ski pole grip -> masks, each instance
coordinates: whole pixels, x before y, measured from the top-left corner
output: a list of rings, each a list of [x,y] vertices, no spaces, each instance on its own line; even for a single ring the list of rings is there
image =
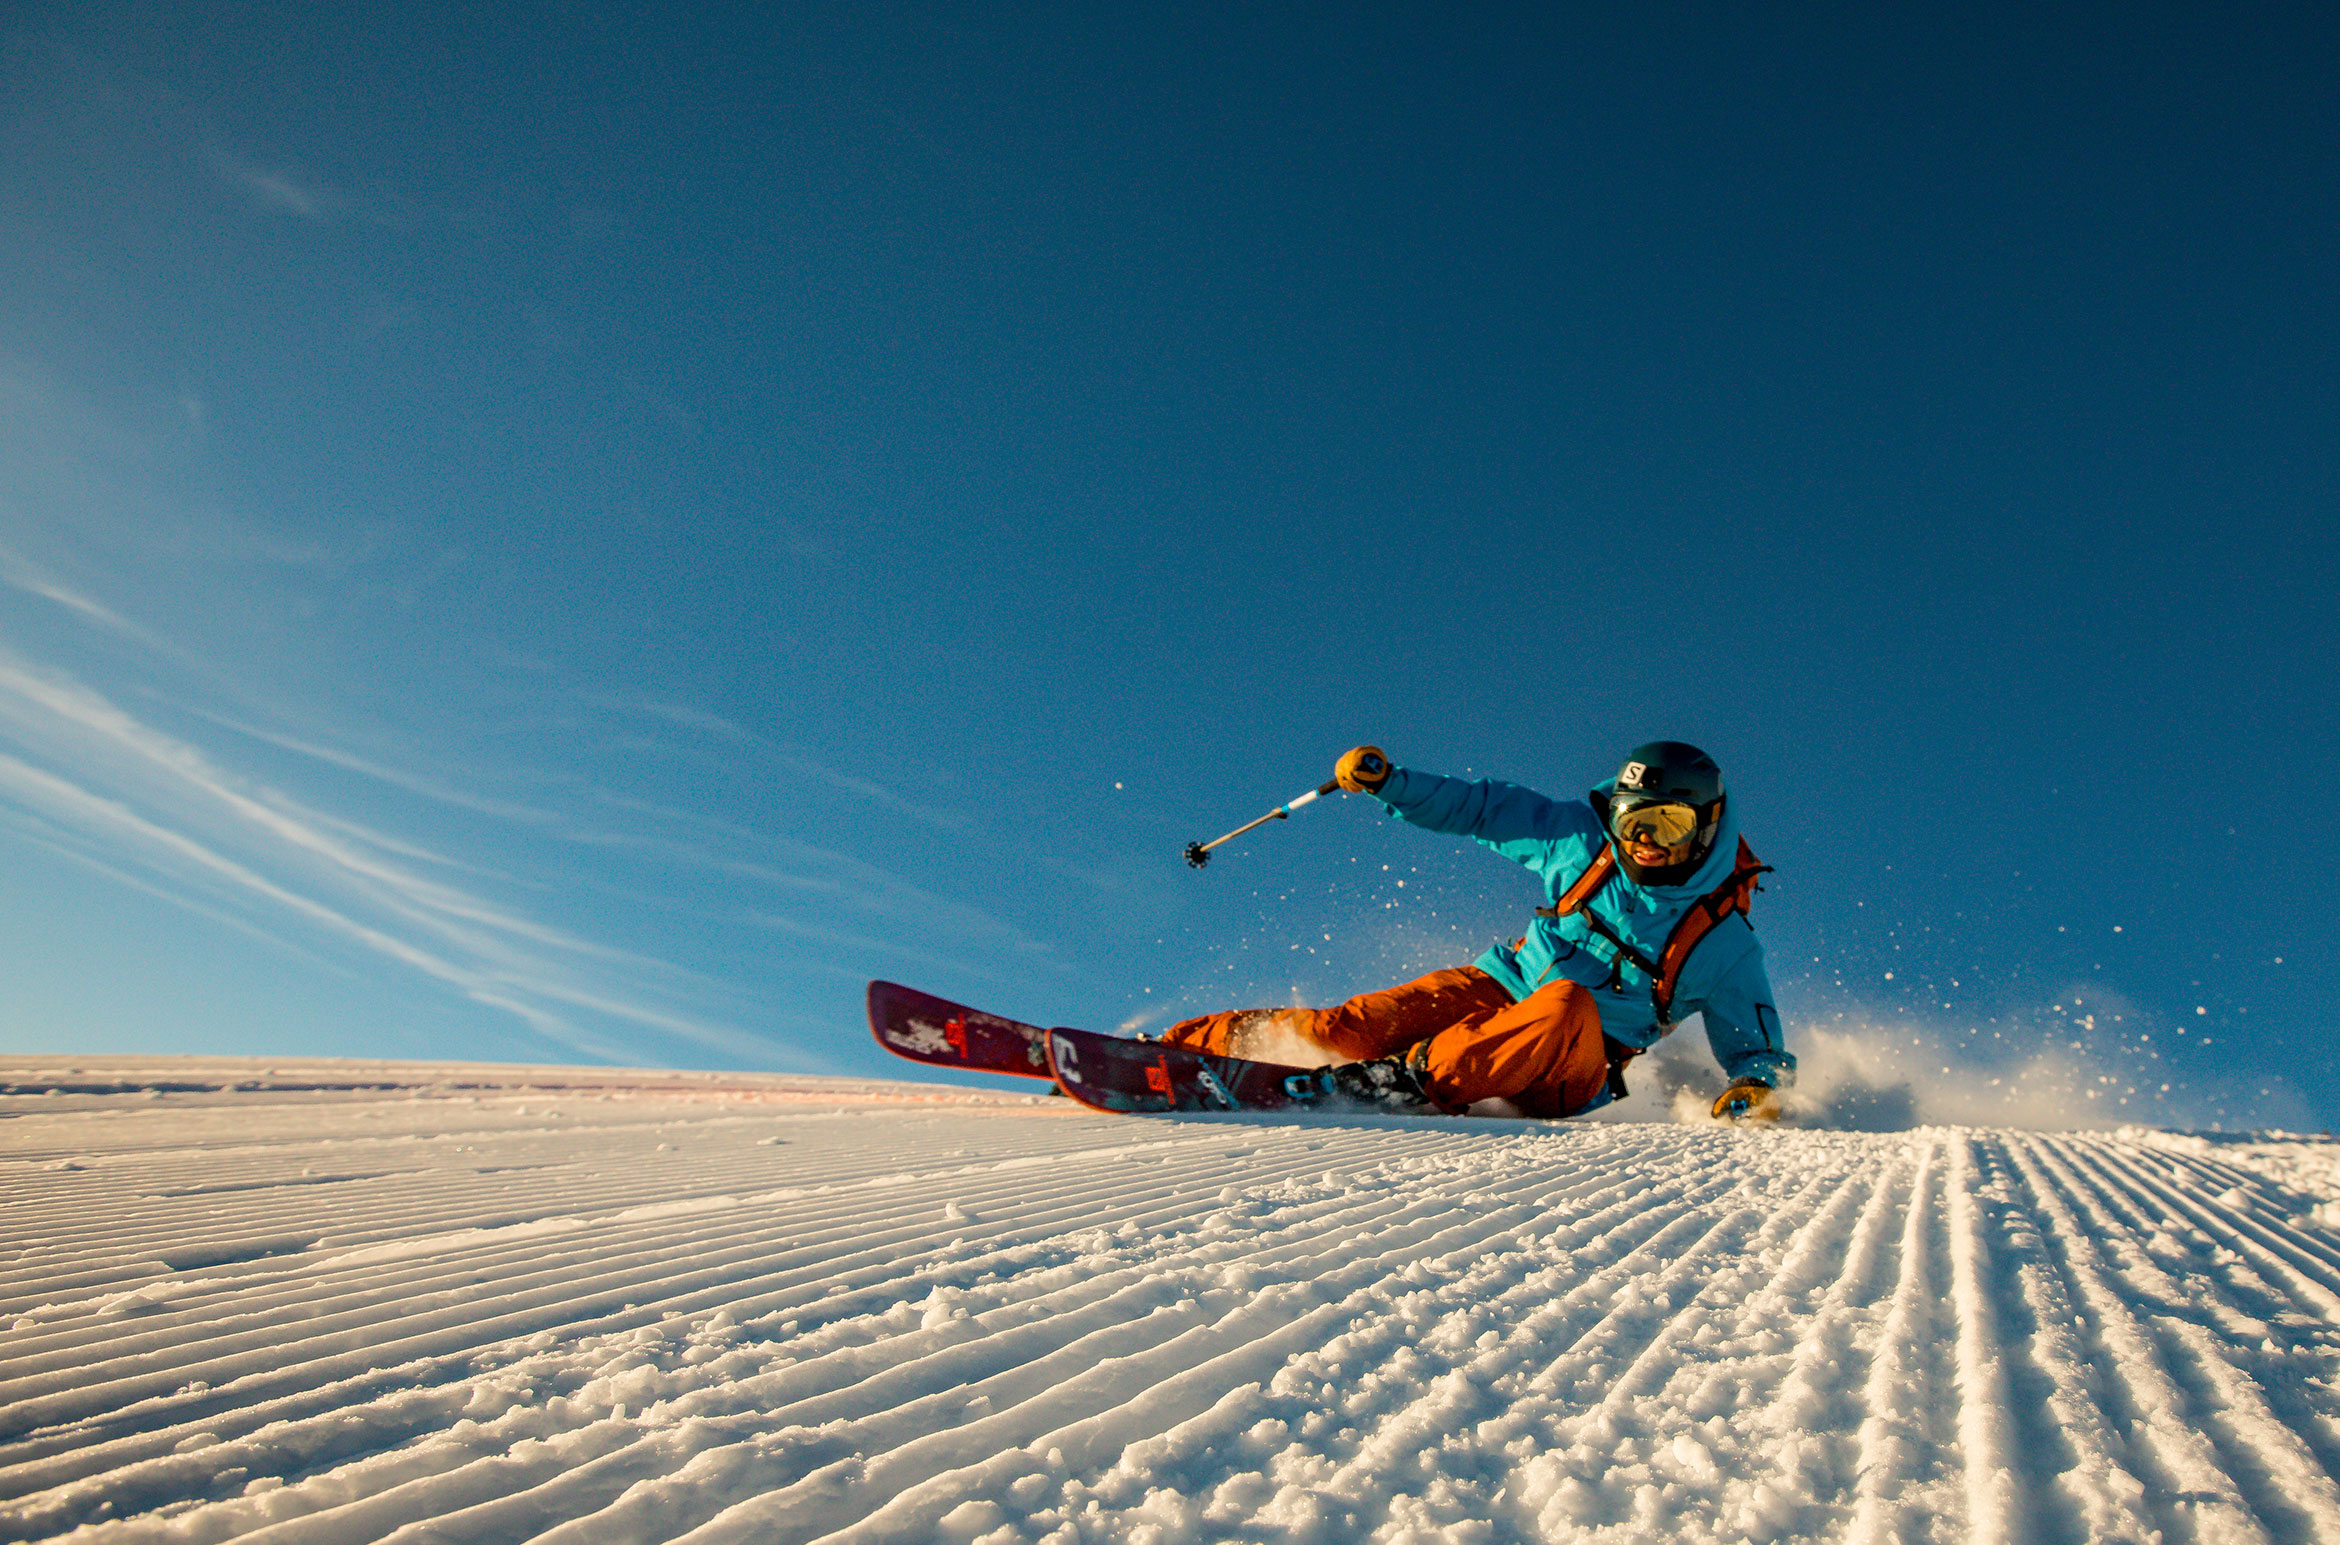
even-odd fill
[[[1386,781],[1392,768],[1386,754],[1378,746],[1360,745],[1343,754],[1336,765],[1333,782],[1334,786],[1348,791],[1369,794],[1376,793]]]

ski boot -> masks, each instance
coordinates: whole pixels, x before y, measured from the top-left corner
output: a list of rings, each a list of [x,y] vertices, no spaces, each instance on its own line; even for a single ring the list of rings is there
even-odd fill
[[[1715,1101],[1711,1109],[1715,1119],[1736,1124],[1766,1123],[1778,1120],[1781,1110],[1775,1091],[1766,1081],[1752,1077],[1735,1080]]]
[[[1397,1055],[1319,1068],[1301,1076],[1322,1101],[1404,1114],[1439,1114],[1443,1111],[1425,1088],[1422,1070],[1405,1056]]]

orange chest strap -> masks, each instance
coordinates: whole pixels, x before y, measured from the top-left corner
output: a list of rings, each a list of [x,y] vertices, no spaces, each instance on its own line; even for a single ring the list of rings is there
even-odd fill
[[[1612,875],[1617,867],[1612,844],[1605,842],[1594,860],[1576,879],[1551,907],[1537,909],[1538,914],[1555,918],[1569,916],[1581,909]]]
[[[1700,942],[1730,915],[1747,915],[1759,876],[1772,868],[1759,862],[1742,836],[1732,871],[1722,884],[1692,903],[1677,921],[1657,959],[1653,962],[1622,940],[1594,914],[1586,913],[1586,923],[1617,949],[1620,960],[1629,959],[1651,978],[1653,1004],[1659,1025],[1671,1026],[1671,1011],[1681,970]],[[1598,856],[1550,907],[1537,909],[1539,915],[1561,918],[1580,912],[1617,869],[1613,845],[1605,842]]]
[[[1721,885],[1691,904],[1673,928],[1659,957],[1657,971],[1653,972],[1652,995],[1660,1024],[1670,1024],[1675,989],[1682,968],[1699,943],[1729,916],[1750,914],[1752,897],[1760,875],[1772,869],[1758,862],[1743,837],[1739,841],[1733,870]]]

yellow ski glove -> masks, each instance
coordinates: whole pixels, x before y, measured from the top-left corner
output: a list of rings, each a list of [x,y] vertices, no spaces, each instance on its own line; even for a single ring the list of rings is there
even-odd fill
[[[1736,1081],[1715,1100],[1711,1111],[1715,1119],[1742,1123],[1775,1121],[1782,1114],[1776,1093],[1769,1085],[1758,1079],[1744,1078]]]
[[[1386,755],[1380,748],[1369,745],[1360,745],[1343,754],[1336,765],[1335,781],[1343,790],[1369,794],[1377,792],[1384,784],[1393,768]]]

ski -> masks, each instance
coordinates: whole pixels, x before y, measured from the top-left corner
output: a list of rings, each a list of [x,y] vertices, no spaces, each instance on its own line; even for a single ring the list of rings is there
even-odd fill
[[[1115,1113],[1191,1111],[1269,1111],[1302,1108],[1370,1111],[1372,1104],[1347,1097],[1308,1069],[1198,1053],[1190,1049],[1062,1027],[1046,1030],[889,982],[872,981],[867,994],[868,1015],[874,1038],[889,1052],[930,1066],[1053,1079],[1059,1091],[1092,1108]]]
[[[873,980],[867,992],[867,1012],[873,1035],[885,1050],[914,1061],[966,1071],[1008,1074],[1045,1079],[1052,1077],[1045,1045],[1046,1030],[971,1008],[893,983]]]
[[[1265,1111],[1340,1103],[1305,1069],[1200,1053],[1189,1049],[1059,1027],[1045,1033],[1049,1063],[1060,1089],[1075,1099],[1096,1109],[1117,1113],[1250,1110]]]

